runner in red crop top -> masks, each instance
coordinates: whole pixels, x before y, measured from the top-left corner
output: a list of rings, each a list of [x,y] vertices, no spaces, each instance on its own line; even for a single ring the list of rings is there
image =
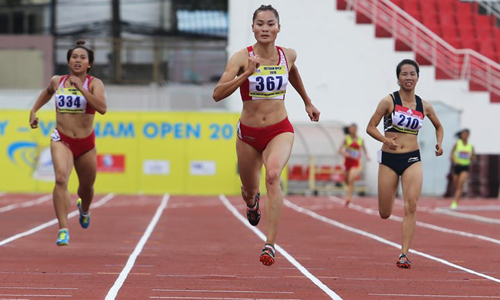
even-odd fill
[[[375,139],[383,143],[382,149],[379,153],[378,193],[379,213],[384,220],[391,216],[400,176],[404,202],[404,212],[401,253],[396,263],[399,268],[411,268],[411,263],[407,256],[412,240],[416,224],[416,217],[417,203],[422,189],[423,173],[417,137],[418,132],[422,127],[424,116],[428,117],[435,128],[436,134],[436,156],[442,155],[443,128],[431,104],[423,100],[414,93],[419,77],[419,65],[414,61],[406,58],[397,65],[396,72],[400,89],[392,94],[385,97],[381,100],[367,127],[367,133]],[[382,135],[376,128],[383,117],[385,135]]]
[[[95,111],[105,115],[107,108],[103,82],[87,74],[93,64],[94,56],[93,51],[83,46],[86,41],[78,40],[75,47],[68,49],[67,58],[71,74],[62,76],[53,76],[47,88],[43,90],[33,106],[30,115],[30,124],[33,129],[38,127],[37,111],[53,98],[56,106],[56,127],[51,137],[51,151],[55,174],[55,185],[53,193],[54,206],[59,223],[59,232],[57,242],[58,246],[68,245],[69,237],[67,218],[70,207],[70,200],[68,188],[69,176],[74,166],[79,181],[77,206],[80,212],[80,223],[83,228],[87,228],[90,223],[90,205],[93,199],[97,165],[95,143],[95,137],[93,126]]]
[[[243,104],[243,108],[238,127],[238,137],[236,144],[242,196],[247,205],[247,218],[252,225],[256,226],[260,220],[259,193],[260,172],[263,164],[266,171],[265,176],[267,195],[266,207],[267,219],[267,241],[261,253],[260,260],[263,264],[269,266],[274,263],[275,251],[274,247],[283,203],[283,196],[280,184],[280,178],[282,171],[289,159],[294,139],[293,128],[288,119],[284,103],[285,94],[288,82],[296,89],[304,102],[306,111],[311,121],[318,122],[320,112],[315,108],[306,92],[295,62],[297,55],[293,49],[275,46],[275,41],[280,28],[278,12],[270,5],[263,5],[254,12],[252,26],[252,30],[257,41],[253,46],[242,49],[234,54],[228,63],[224,73],[214,90],[213,97],[215,101],[223,100],[240,88]]]

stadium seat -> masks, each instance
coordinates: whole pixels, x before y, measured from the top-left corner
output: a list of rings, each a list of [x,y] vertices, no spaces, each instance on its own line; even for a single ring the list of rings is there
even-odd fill
[[[494,24],[494,20],[488,16],[484,15],[474,14],[474,23],[477,29],[478,28],[488,28],[493,26]]]
[[[459,36],[462,40],[473,39],[471,38],[476,38],[475,29],[473,26],[459,24],[458,29]]]
[[[346,10],[347,6],[347,1],[345,0],[337,0],[337,10]]]
[[[315,180],[318,181],[331,181],[332,179],[333,169],[331,166],[327,165],[323,165],[318,169],[316,169]]]
[[[462,48],[465,49],[471,49],[477,51],[478,51],[478,44],[476,39],[475,38],[465,39],[462,38],[461,40]]]
[[[301,181],[308,180],[308,174],[305,173],[302,165],[294,165],[290,168],[292,169],[289,171],[288,179],[291,180],[296,180]]]
[[[434,12],[434,14],[437,10],[437,8],[435,0],[427,0],[425,1],[421,1],[419,2],[420,10],[423,14],[431,12]]]
[[[439,13],[438,15],[437,13],[438,21],[438,22],[441,26],[456,25],[456,17],[454,13]]]
[[[493,30],[494,28],[487,26],[489,27],[482,27],[484,28],[478,27],[476,27],[477,36],[479,40],[492,40],[493,38]]]
[[[455,1],[456,0],[438,0],[436,4],[437,9],[440,14],[443,13],[452,13],[454,14],[456,10]]]
[[[402,3],[403,9],[406,11],[412,11],[417,10],[415,11],[420,11],[418,3],[420,1],[416,0],[403,0]]]
[[[455,24],[444,24],[446,25],[441,25],[441,32],[443,39],[447,40],[448,39],[457,39],[458,37],[458,32],[457,28]]]

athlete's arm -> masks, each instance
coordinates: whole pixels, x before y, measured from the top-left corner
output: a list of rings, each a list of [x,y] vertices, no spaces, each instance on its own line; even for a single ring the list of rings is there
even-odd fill
[[[393,138],[388,138],[381,134],[377,128],[378,125],[383,117],[391,112],[392,104],[392,99],[389,95],[381,100],[375,112],[372,116],[367,126],[366,132],[372,137],[388,146],[392,150],[397,150],[398,144],[394,141],[398,136],[391,137]]]
[[[295,63],[297,57],[296,50],[289,48],[284,49],[287,60],[290,67],[289,74],[289,81],[301,97],[305,105],[306,111],[310,119],[315,122],[319,121],[320,111],[313,105],[311,100],[306,91],[304,85],[297,67]]]
[[[454,153],[457,146],[457,142],[456,141],[452,149],[451,153],[450,157],[451,155],[451,160],[453,165],[455,164],[455,160]]]
[[[234,54],[229,61],[224,72],[214,90],[213,95],[213,99],[217,102],[222,100],[228,97],[240,87],[256,70],[259,66],[258,59],[256,56],[249,57],[246,49],[242,49]],[[244,69],[248,64],[248,68],[243,73],[237,76],[240,70]]]
[[[365,143],[363,143],[362,148],[366,157],[366,160],[369,161],[371,160],[368,154],[367,150],[365,146]]]
[[[92,79],[88,92],[83,86],[83,84],[79,78],[75,76],[70,76],[69,80],[82,94],[86,98],[88,103],[97,111],[104,116],[107,110],[107,106],[105,94],[104,89],[104,85],[100,79],[96,78]]]
[[[346,156],[345,148],[346,144],[346,139],[344,139],[341,144],[339,148],[338,153],[342,155],[342,156]]]
[[[436,156],[441,156],[443,153],[442,144],[444,133],[444,129],[431,104],[425,101],[423,101],[424,110],[426,114],[427,118],[428,117],[435,128],[436,132],[436,137],[437,141],[436,148]]]
[[[471,160],[473,163],[476,159],[476,156],[475,151],[473,146],[472,148],[472,153]]]
[[[56,88],[61,76],[53,76],[50,81],[48,86],[43,90],[37,99],[30,112],[30,118],[29,120],[30,126],[33,130],[34,129],[38,127],[38,119],[36,116],[36,112],[48,102],[49,102],[53,95],[54,95]]]

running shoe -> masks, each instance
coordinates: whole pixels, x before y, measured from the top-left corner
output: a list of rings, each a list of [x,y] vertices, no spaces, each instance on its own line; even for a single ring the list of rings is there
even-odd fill
[[[80,215],[79,220],[81,227],[85,229],[89,227],[90,221],[90,212],[86,214],[85,215],[82,211],[82,200],[80,199],[77,200],[77,205],[79,212]]]
[[[259,208],[260,194],[261,193],[257,193],[255,197],[255,204],[253,208],[247,206],[246,210],[247,218],[250,224],[254,226],[257,226],[260,220],[261,216],[261,212]]]
[[[399,257],[397,263],[396,261],[396,265],[400,268],[404,268],[409,269],[411,268],[411,262],[407,256],[406,254],[402,253]]]
[[[260,262],[266,266],[272,266],[275,262],[275,249],[273,245],[268,243],[266,243],[262,250],[260,257]]]
[[[68,229],[64,228],[59,230],[58,237],[56,244],[59,246],[67,246],[69,243],[69,237],[70,237]]]
[[[458,203],[456,201],[452,201],[452,204],[451,202],[450,208],[454,210],[458,208]]]

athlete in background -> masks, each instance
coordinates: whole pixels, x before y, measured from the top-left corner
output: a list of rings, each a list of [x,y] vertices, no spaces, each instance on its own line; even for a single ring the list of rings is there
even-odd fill
[[[56,127],[51,136],[51,152],[55,175],[55,186],[53,192],[53,199],[56,215],[59,222],[59,231],[57,241],[58,246],[69,245],[69,234],[67,221],[70,205],[70,198],[68,188],[69,176],[74,166],[79,180],[77,208],[78,207],[80,214],[79,224],[86,229],[90,223],[90,205],[93,199],[97,165],[95,143],[95,134],[93,128],[95,111],[105,115],[107,108],[103,81],[88,75],[94,60],[94,52],[84,46],[85,41],[78,40],[75,47],[68,50],[67,55],[68,66],[70,70],[69,75],[53,76],[47,88],[42,91],[30,112],[30,125],[33,129],[38,127],[37,111],[54,97],[56,109]]]

